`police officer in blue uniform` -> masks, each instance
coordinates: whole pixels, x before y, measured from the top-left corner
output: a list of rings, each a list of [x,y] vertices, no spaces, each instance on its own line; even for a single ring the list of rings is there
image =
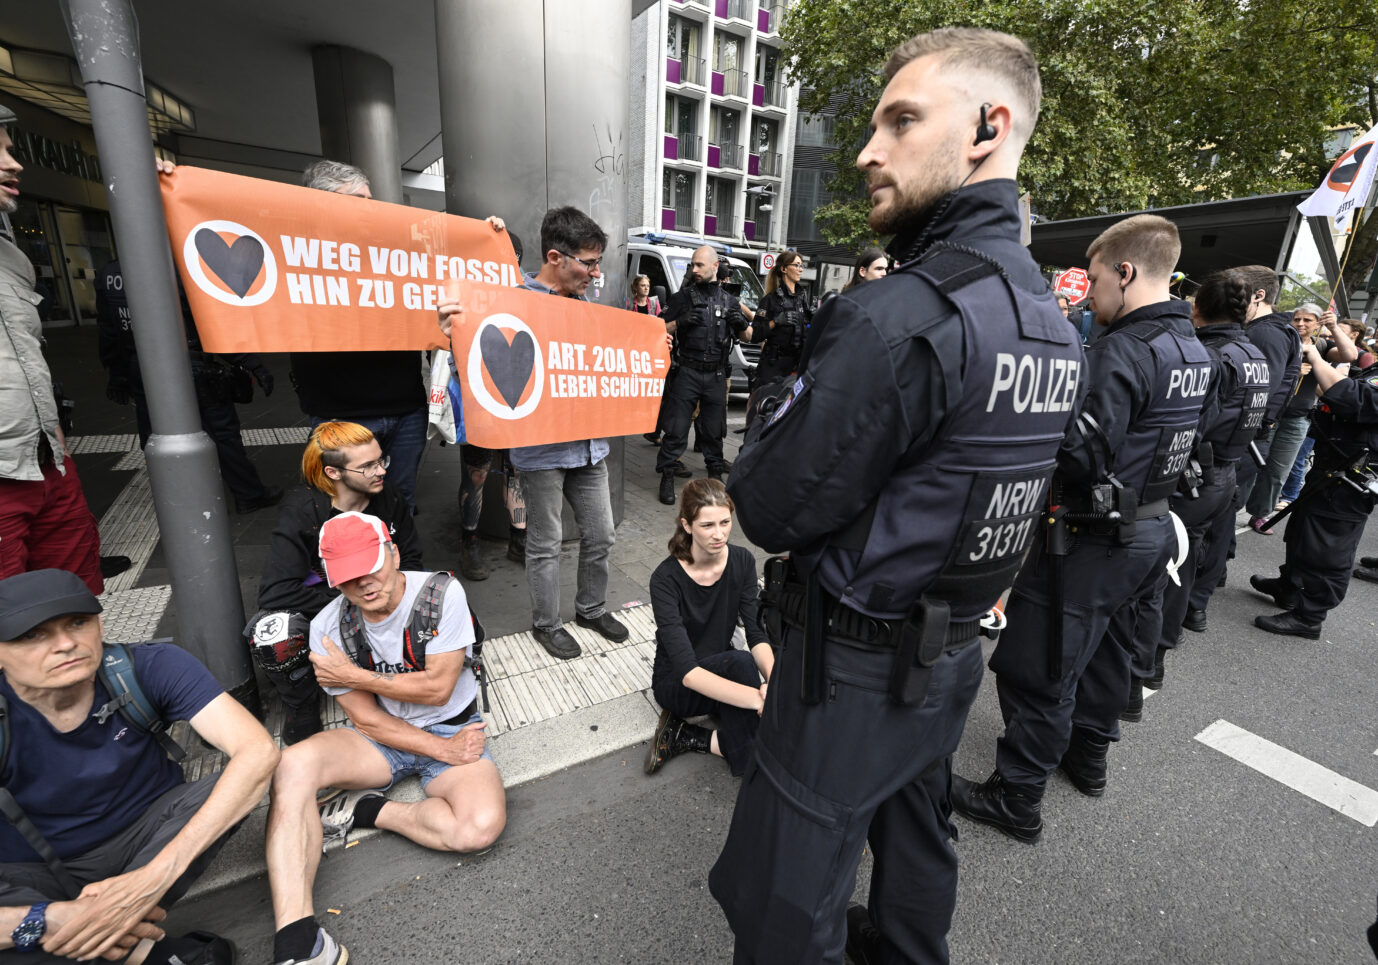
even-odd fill
[[[700,408],[698,423],[699,440],[709,477],[721,479],[725,470],[723,454],[723,433],[726,423],[726,369],[733,340],[749,327],[736,297],[717,284],[718,253],[710,246],[701,246],[692,257],[690,282],[669,298],[664,317],[669,331],[676,336],[677,368],[663,404],[664,435],[656,467],[661,476],[659,500],[667,506],[675,503],[674,480],[676,463],[684,452],[695,406]]]
[[[1284,612],[1256,617],[1255,626],[1272,633],[1318,640],[1326,615],[1344,600],[1364,526],[1378,499],[1378,364],[1347,376],[1324,359],[1314,343],[1304,346],[1303,359],[1311,364],[1321,394],[1310,431],[1316,438],[1314,461],[1300,497],[1288,508],[1292,510],[1285,534],[1286,556],[1278,577],[1252,576],[1250,582],[1254,589],[1271,597]]]
[[[1290,315],[1272,310],[1279,291],[1278,275],[1265,265],[1247,265],[1237,269],[1245,278],[1251,290],[1251,301],[1244,336],[1264,353],[1269,365],[1270,391],[1267,409],[1252,452],[1241,458],[1236,470],[1238,488],[1232,505],[1236,512],[1245,506],[1260,468],[1259,461],[1266,459],[1277,422],[1295,391],[1300,377],[1301,355],[1300,337],[1290,323]],[[1206,535],[1200,552],[1202,561],[1189,601],[1188,615],[1183,626],[1196,632],[1206,630],[1206,612],[1215,589],[1225,578],[1228,560],[1233,557],[1236,539],[1232,516],[1227,522],[1220,518]]]
[[[1161,576],[1158,605],[1150,608],[1136,629],[1134,676],[1127,705],[1120,719],[1134,721],[1141,719],[1145,678],[1155,690],[1163,685],[1164,653],[1177,645],[1190,596],[1199,573],[1200,548],[1206,533],[1222,519],[1232,528],[1235,517],[1232,503],[1236,485],[1236,467],[1262,425],[1270,392],[1270,372],[1265,354],[1245,337],[1243,325],[1251,299],[1248,281],[1239,271],[1227,270],[1208,277],[1197,292],[1193,312],[1198,339],[1218,359],[1216,389],[1203,407],[1196,444],[1177,492],[1171,497],[1173,511],[1182,522],[1188,538],[1187,553],[1176,571],[1178,583]],[[1098,661],[1093,660],[1079,690],[1075,726],[1085,728],[1083,692],[1094,676]]]
[[[1006,733],[997,742],[996,769],[983,784],[954,777],[952,799],[956,811],[1030,843],[1042,832],[1041,801],[1048,777],[1061,763],[1080,791],[1095,796],[1104,792],[1106,751],[1129,693],[1128,661],[1142,598],[1151,595],[1175,546],[1168,501],[1193,450],[1200,411],[1214,379],[1215,360],[1194,336],[1188,303],[1170,298],[1170,278],[1181,251],[1176,225],[1156,215],[1137,215],[1109,227],[1088,249],[1091,300],[1098,321],[1109,329],[1086,350],[1088,393],[1081,412],[1059,454],[1052,511],[1005,607],[1008,623],[991,659]],[[1107,726],[1096,731],[1072,728],[1078,683],[1098,648],[1117,648],[1104,658],[1123,665],[1122,683]],[[1115,703],[1116,697],[1104,693],[1091,702]]]
[[[947,962],[946,936],[956,902],[956,864],[948,802],[950,761],[982,677],[979,622],[1010,582],[1032,540],[1058,448],[1076,409],[1083,360],[1079,342],[1020,240],[1017,165],[1037,118],[1041,90],[1036,61],[1021,40],[991,30],[945,29],[917,36],[896,49],[885,69],[888,83],[874,114],[874,133],[856,162],[868,179],[875,232],[894,235],[895,273],[828,300],[814,324],[822,333],[797,378],[773,410],[763,408],[736,463],[730,488],[744,532],[756,544],[791,557],[769,561],[764,601],[770,632],[783,642],[725,846],[708,880],[736,936],[736,963],[841,962],[845,950],[855,962]],[[875,854],[869,907],[845,911],[866,840]]]

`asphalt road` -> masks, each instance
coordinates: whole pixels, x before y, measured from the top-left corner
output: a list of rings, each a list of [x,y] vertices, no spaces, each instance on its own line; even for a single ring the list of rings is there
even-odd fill
[[[1169,656],[1166,687],[1148,699],[1144,722],[1125,726],[1125,739],[1111,749],[1110,789],[1099,801],[1082,797],[1060,775],[1052,778],[1045,801],[1045,834],[1035,847],[1012,842],[991,829],[959,820],[962,868],[958,912],[950,940],[954,963],[1199,963],[1372,963],[1364,937],[1378,890],[1378,832],[1194,739],[1214,721],[1225,720],[1372,789],[1378,789],[1378,681],[1374,672],[1378,586],[1357,582],[1318,642],[1269,636],[1250,624],[1272,606],[1246,588],[1249,572],[1270,572],[1282,553],[1281,539],[1244,534],[1228,585],[1213,602],[1209,629]],[[351,961],[714,963],[731,961],[731,936],[705,882],[726,831],[736,786],[722,762],[700,757],[673,760],[653,779],[641,774],[642,745],[511,791],[509,827],[496,850],[475,859],[429,853],[388,835],[326,858],[316,892],[320,919],[351,949]],[[257,879],[176,910],[172,925],[208,927],[234,938],[246,963],[271,961],[271,917],[265,882]],[[955,771],[978,779],[989,772],[1001,723],[989,674],[955,760]],[[1362,553],[1378,556],[1377,529],[1364,540]],[[857,899],[865,898],[869,864],[863,858]]]

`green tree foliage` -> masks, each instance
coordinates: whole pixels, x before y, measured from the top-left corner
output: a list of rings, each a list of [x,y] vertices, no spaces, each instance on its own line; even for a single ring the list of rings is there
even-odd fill
[[[890,50],[912,35],[942,26],[961,25],[999,29],[1026,39],[1040,61],[1043,86],[1042,115],[1021,167],[1021,187],[1031,192],[1036,214],[1055,219],[1299,189],[1317,185],[1330,163],[1325,146],[1334,127],[1353,123],[1365,130],[1378,120],[1378,3],[1369,0],[1042,0],[795,0],[781,30],[792,76],[806,90],[799,110],[821,113],[835,94],[844,98],[835,130],[838,172],[828,186],[835,199],[816,214],[829,243],[857,245],[871,241],[855,158],[883,85],[881,71]]]

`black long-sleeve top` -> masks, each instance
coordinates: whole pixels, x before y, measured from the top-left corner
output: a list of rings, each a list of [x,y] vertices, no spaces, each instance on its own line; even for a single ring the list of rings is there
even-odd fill
[[[282,503],[271,539],[259,588],[258,605],[260,609],[296,611],[311,619],[340,593],[327,585],[318,551],[320,529],[324,522],[338,514],[328,495],[303,484],[290,492]],[[421,547],[408,504],[395,485],[385,483],[383,490],[369,501],[363,512],[378,517],[387,526],[400,555],[400,569],[416,571],[424,570]]]
[[[657,649],[653,669],[653,685],[670,681],[679,682],[704,659],[730,649],[737,620],[741,617],[749,648],[768,641],[758,622],[758,586],[756,565],[751,553],[742,546],[728,545],[728,563],[718,581],[710,586],[703,586],[692,579],[675,556],[667,557],[655,570],[650,581],[650,592],[656,626]]]
[[[1271,390],[1264,422],[1271,424],[1277,420],[1292,397],[1301,369],[1301,347],[1299,335],[1291,325],[1289,316],[1278,312],[1253,319],[1245,328],[1246,337],[1263,352],[1269,363]]]

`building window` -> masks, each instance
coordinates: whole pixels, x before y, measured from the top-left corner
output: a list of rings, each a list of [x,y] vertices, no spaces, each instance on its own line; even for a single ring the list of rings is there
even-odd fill
[[[823,237],[815,221],[815,211],[832,200],[831,195],[822,187],[827,172],[796,168],[793,172],[788,229],[790,241],[822,241]]]
[[[800,114],[798,131],[796,140],[799,145],[825,147],[835,147],[833,140],[835,116],[826,114]]]

